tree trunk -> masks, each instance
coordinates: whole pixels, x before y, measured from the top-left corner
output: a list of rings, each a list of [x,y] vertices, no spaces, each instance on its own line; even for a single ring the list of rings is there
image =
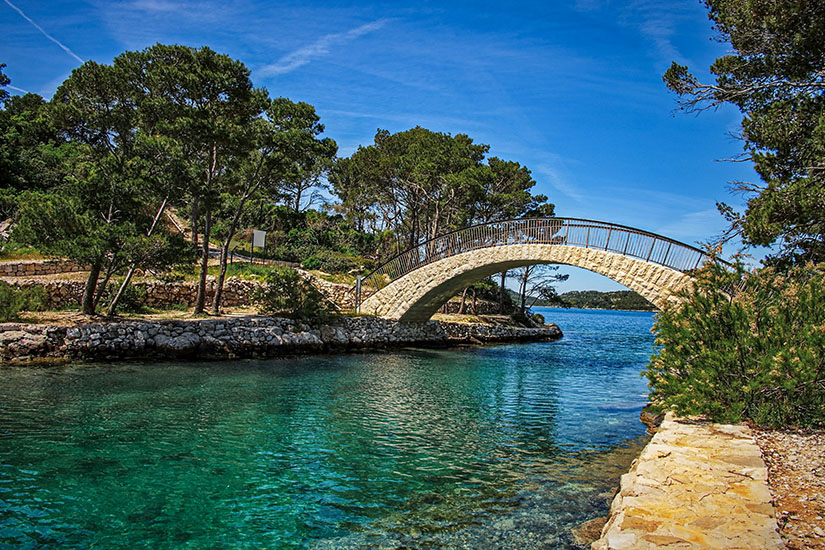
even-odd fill
[[[504,314],[505,289],[505,285],[507,273],[507,271],[501,272],[500,281],[499,309],[499,314]]]
[[[215,291],[212,304],[211,309],[213,315],[220,315],[220,306],[222,298],[222,291],[226,276],[227,268],[228,251],[229,245],[229,241],[228,238],[221,250],[219,275],[218,275],[215,286]]]
[[[220,264],[220,268],[216,283],[212,306],[212,313],[217,316],[220,312],[220,305],[222,297],[222,291],[226,276],[230,243],[237,229],[237,225],[244,207],[245,202],[249,196],[246,193],[241,199],[232,221],[225,240],[221,249]]]
[[[191,213],[191,239],[196,248],[199,244],[198,239],[198,230],[197,230],[199,211],[199,201],[198,197],[194,197],[192,202]]]
[[[102,260],[98,259],[91,266],[84,290],[84,293],[82,301],[82,313],[86,315],[93,315],[95,312],[95,292],[97,287],[97,283],[100,273],[102,265]]]
[[[458,313],[462,316],[465,312],[466,296],[469,289],[469,287],[466,287],[463,292],[462,294],[461,301]]]
[[[473,287],[473,298],[472,303],[473,315],[478,315],[477,306],[477,293],[475,287]]]
[[[99,286],[96,293],[93,303],[93,308],[96,310],[100,300],[104,294],[107,286],[116,268],[116,264],[117,264],[113,258],[106,271],[104,278],[102,282]]]
[[[130,267],[125,278],[118,289],[118,290],[107,309],[106,316],[109,317],[113,317],[116,311],[117,306],[130,282],[133,275],[136,269],[136,264],[133,263]]]
[[[199,278],[198,289],[194,312],[196,314],[203,314],[206,297],[206,288],[209,253],[209,240],[211,232],[211,211],[207,210],[204,217],[204,226],[202,246],[202,253]]]
[[[529,280],[530,272],[530,266],[524,267],[524,271],[520,285],[520,309],[522,314],[526,314],[526,310],[527,288]]]
[[[112,300],[107,310],[106,315],[107,317],[111,317],[115,314],[117,306],[123,294],[130,283],[132,277],[136,269],[137,262],[133,261],[130,266],[125,278],[121,284],[115,296]],[[147,237],[151,236],[165,210],[168,200],[168,195],[163,201],[154,219],[152,224],[147,232]]]

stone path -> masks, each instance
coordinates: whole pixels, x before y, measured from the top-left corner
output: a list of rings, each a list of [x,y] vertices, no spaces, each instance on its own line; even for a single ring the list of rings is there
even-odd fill
[[[620,490],[611,507],[611,516],[599,540],[592,545],[592,550],[701,549],[780,549],[782,545],[767,484],[767,470],[750,429],[743,425],[728,425],[680,422],[668,415],[629,473],[622,476]]]

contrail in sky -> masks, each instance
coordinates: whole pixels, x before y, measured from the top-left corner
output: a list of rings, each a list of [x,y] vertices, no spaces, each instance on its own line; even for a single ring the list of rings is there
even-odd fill
[[[67,53],[77,60],[81,65],[85,61],[75,54],[72,50],[50,35],[34,21],[30,18],[20,9],[8,0],[4,0],[7,5],[17,12],[43,35],[56,44]]]
[[[328,54],[331,46],[347,42],[366,34],[377,30],[384,26],[391,19],[383,18],[342,33],[327,34],[311,44],[298,49],[282,57],[276,63],[265,66],[260,69],[261,73],[269,75],[275,75],[289,72],[309,63],[313,59]]]
[[[26,94],[31,93],[21,88],[10,85],[7,85],[6,87],[12,90],[22,93]]]

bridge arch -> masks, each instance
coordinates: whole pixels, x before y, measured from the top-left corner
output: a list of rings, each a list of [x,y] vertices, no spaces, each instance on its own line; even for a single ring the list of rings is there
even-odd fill
[[[658,307],[675,298],[672,294],[691,281],[690,273],[711,258],[706,253],[692,246],[658,235],[625,226],[592,220],[573,218],[541,218],[502,221],[470,227],[422,243],[390,260],[360,281],[355,290],[360,312],[410,322],[425,322],[450,298],[469,284],[505,270],[535,264],[564,264],[583,268],[606,276],[637,292]]]

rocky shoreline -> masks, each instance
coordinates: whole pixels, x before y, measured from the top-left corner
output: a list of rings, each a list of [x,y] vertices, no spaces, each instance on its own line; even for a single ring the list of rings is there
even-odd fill
[[[561,330],[552,323],[540,328],[521,328],[497,325],[468,324],[432,321],[419,324],[406,324],[374,317],[342,317],[324,324],[303,322],[281,318],[257,316],[188,320],[94,322],[72,327],[49,325],[12,323],[0,324],[0,361],[23,362],[41,359],[179,359],[227,359],[247,357],[266,357],[291,354],[411,346],[444,347],[449,345],[523,341],[555,340],[562,336]]]

